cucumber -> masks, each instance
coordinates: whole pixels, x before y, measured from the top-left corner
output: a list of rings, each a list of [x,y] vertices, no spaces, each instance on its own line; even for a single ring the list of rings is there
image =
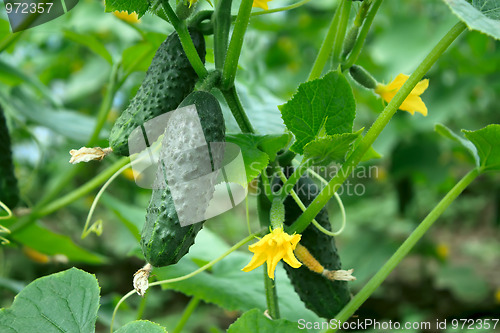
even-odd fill
[[[127,108],[114,123],[109,139],[109,144],[115,153],[125,156],[129,156],[128,139],[134,129],[151,119],[167,112],[175,109],[188,94],[192,92],[198,77],[191,65],[184,51],[177,33],[174,32],[161,44],[156,53],[141,85],[137,93]],[[198,29],[190,29],[190,34],[202,62],[204,62],[206,53],[204,37]],[[151,138],[153,142],[158,138]]]
[[[319,274],[311,271],[304,265],[298,268],[293,268],[284,263],[285,269],[295,290],[308,309],[312,310],[319,316],[328,319],[334,318],[337,313],[351,300],[347,282],[343,281],[331,281]],[[306,247],[325,269],[332,270],[342,269],[334,238],[326,235],[319,231],[314,225],[310,224],[302,234],[300,244]],[[303,176],[299,180],[294,189],[303,203],[307,206],[313,201],[318,191],[317,185],[307,176]],[[290,226],[303,212],[290,195],[285,199],[285,225]],[[317,222],[328,230],[332,230],[326,209],[322,209],[316,217]],[[258,200],[258,208],[267,209],[267,216],[269,216],[270,203],[261,190]],[[265,218],[264,214],[260,215],[262,225],[269,221],[269,217]],[[273,190],[277,188],[277,183],[283,184],[276,177],[273,181]],[[285,170],[285,175],[290,176],[293,171],[289,165]]]
[[[287,273],[296,292],[307,307],[321,317],[328,319],[334,318],[337,313],[349,302],[350,296],[347,281],[331,281],[319,274],[311,271],[303,265],[296,269],[284,264]],[[313,256],[328,270],[337,270],[341,269],[341,262],[336,247],[334,238],[326,235],[317,229],[314,225],[310,224],[302,234],[300,244],[306,247]],[[319,193],[317,186],[312,180],[306,177],[301,177],[295,189],[302,202],[307,206],[314,200],[315,196],[308,194],[313,193]],[[291,225],[303,212],[297,205],[290,195],[285,201],[286,216],[285,217],[285,225]],[[331,227],[326,209],[322,209],[316,217],[317,222],[327,230],[331,230]]]
[[[14,173],[14,168],[11,149],[11,142],[7,125],[2,106],[0,104],[0,200],[11,209],[15,207],[19,200],[19,193],[18,191],[17,180]]]
[[[179,216],[191,216],[193,211],[203,214],[214,192],[207,192],[205,188],[213,188],[215,181],[214,177],[208,177],[201,183],[186,185],[182,183],[208,174],[219,168],[223,153],[220,148],[209,150],[210,154],[205,154],[198,149],[200,137],[193,135],[193,123],[180,118],[175,120],[171,118],[167,127],[165,136],[162,142],[162,149],[151,200],[147,209],[146,220],[142,231],[141,246],[145,258],[152,266],[161,267],[177,263],[189,250],[202,226],[204,221],[181,227]],[[225,142],[225,126],[221,108],[216,98],[208,92],[197,91],[192,93],[181,103],[178,108],[195,104],[208,148],[211,142]]]

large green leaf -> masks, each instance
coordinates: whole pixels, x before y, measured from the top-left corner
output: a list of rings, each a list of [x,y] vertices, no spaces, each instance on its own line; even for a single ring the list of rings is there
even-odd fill
[[[244,134],[228,134],[226,137],[226,141],[236,144],[240,147],[244,161],[247,180],[249,182],[259,175],[263,169],[267,167],[269,161],[274,161],[279,150],[285,147],[289,140],[289,134],[266,135]]]
[[[163,327],[155,323],[145,320],[137,320],[139,321],[134,321],[127,324],[122,327],[115,332],[117,333],[167,333],[166,329]]]
[[[260,309],[253,309],[246,312],[235,322],[228,328],[227,333],[234,333],[249,332],[258,333],[285,333],[304,332],[303,330],[299,329],[297,323],[292,322],[285,319],[273,320],[266,317]]]
[[[360,136],[362,130],[355,133],[348,133],[329,135],[310,142],[304,147],[304,158],[312,159],[315,165],[328,165],[334,162],[342,163],[353,142]]]
[[[149,8],[152,2],[145,0],[105,0],[105,12],[120,11],[126,11],[129,13],[135,12],[138,14],[139,18],[144,15]]]
[[[472,142],[477,149],[480,160],[480,166],[483,171],[500,171],[500,124],[491,124],[482,129],[475,131],[462,130],[466,138]]]
[[[40,278],[32,282],[16,296],[10,309],[0,309],[0,332],[42,332],[46,333],[75,332],[94,332],[99,304],[99,287],[95,276],[75,268]]]
[[[285,124],[290,131],[295,135],[296,141],[291,148],[294,152],[302,154],[306,144],[312,141],[318,136],[351,133],[355,114],[355,102],[350,85],[342,74],[335,71],[332,71],[323,77],[300,85],[296,94],[285,104],[279,107]]]
[[[500,0],[473,0],[472,4],[464,0],[444,0],[454,14],[467,25],[470,29],[479,31],[488,35],[496,39],[500,39]]]

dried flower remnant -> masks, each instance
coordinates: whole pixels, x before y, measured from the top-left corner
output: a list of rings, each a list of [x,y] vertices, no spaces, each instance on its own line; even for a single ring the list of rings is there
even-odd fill
[[[102,159],[113,151],[111,147],[105,148],[96,147],[92,148],[82,147],[77,150],[71,150],[69,152],[72,156],[69,162],[72,164],[76,164],[82,162],[87,162],[95,160],[101,161]]]
[[[147,290],[149,286],[149,282],[148,280],[153,267],[152,266],[152,265],[148,263],[134,274],[133,284],[134,288],[138,294],[142,297],[145,293]]]

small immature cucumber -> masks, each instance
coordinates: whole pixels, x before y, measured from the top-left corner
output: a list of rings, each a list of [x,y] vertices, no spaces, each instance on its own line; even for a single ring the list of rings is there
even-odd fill
[[[17,182],[14,172],[14,168],[11,149],[11,142],[7,126],[2,107],[0,106],[0,200],[11,209],[17,205],[19,197]]]
[[[332,281],[317,273],[311,271],[304,265],[296,269],[284,264],[284,266],[295,290],[301,299],[309,309],[315,312],[318,316],[329,319],[333,318],[350,300],[350,295],[347,282],[343,281]],[[341,269],[341,264],[334,238],[327,235],[318,230],[314,225],[310,224],[302,234],[300,242],[321,264],[325,269],[332,270],[337,270]],[[295,188],[297,194],[303,203],[307,206],[313,201],[315,196],[310,193],[319,193],[317,186],[312,180],[306,177],[301,177]],[[285,201],[286,216],[285,219],[285,225],[290,225],[303,213],[290,195]],[[327,230],[331,230],[331,227],[326,209],[322,209],[316,217],[317,222]]]
[[[217,150],[211,150],[210,155],[201,153],[197,150],[200,138],[193,129],[193,123],[182,119],[176,120],[171,119],[166,131],[175,131],[174,135],[169,136],[167,141],[167,133],[162,143],[162,152],[151,199],[147,210],[146,221],[142,230],[141,245],[144,256],[151,265],[158,267],[165,266],[177,263],[189,250],[202,226],[203,222],[181,226],[179,216],[191,216],[192,212],[203,214],[214,193],[203,189],[213,188],[215,179],[209,177],[201,181],[200,177],[210,174],[213,168],[218,169],[221,158],[221,152]],[[216,98],[208,92],[197,91],[192,93],[180,104],[178,108],[194,104],[196,108],[206,142],[209,148],[211,142],[225,142],[225,126],[221,108]],[[197,179],[197,185],[183,185],[193,179]],[[165,179],[169,180],[165,187]]]
[[[116,121],[110,133],[109,144],[115,153],[125,156],[129,156],[128,139],[133,130],[153,118],[175,109],[188,94],[192,92],[198,77],[191,65],[184,51],[177,33],[174,32],[161,44],[154,57],[139,90],[127,108]],[[203,63],[206,54],[204,38],[201,32],[196,29],[190,29],[190,35]],[[152,138],[154,142],[157,138]]]

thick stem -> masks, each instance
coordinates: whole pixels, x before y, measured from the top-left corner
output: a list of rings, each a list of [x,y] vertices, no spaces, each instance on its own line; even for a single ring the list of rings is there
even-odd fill
[[[222,93],[238,125],[243,133],[256,133],[252,126],[245,112],[237,94],[235,86],[233,85],[227,90],[221,90]]]
[[[337,320],[343,322],[349,319],[354,312],[361,306],[411,250],[433,224],[442,214],[447,208],[463,191],[479,174],[478,169],[474,169],[462,178],[433,209],[391,257],[383,266],[342,310],[336,317]],[[334,332],[337,330],[331,330],[328,332]]]
[[[320,77],[324,67],[328,60],[335,38],[336,30],[340,17],[341,8],[342,4],[340,4],[335,13],[330,24],[327,34],[321,46],[308,78],[308,82],[309,81],[316,79]]]
[[[234,83],[239,59],[244,38],[249,21],[253,3],[253,0],[242,0],[229,45],[223,69],[222,84],[223,91],[229,89]]]
[[[367,15],[360,32],[352,49],[347,59],[341,66],[342,71],[343,71],[351,67],[356,61],[363,47],[364,43],[369,31],[375,16],[383,0],[375,0],[370,9]]]
[[[203,63],[200,58],[198,53],[189,34],[186,23],[180,20],[179,19],[171,7],[167,0],[161,0],[165,13],[176,31],[177,31],[180,40],[187,57],[190,61],[191,65],[197,74],[200,79],[204,78],[208,73]]]
[[[232,18],[231,17],[231,12],[232,0],[220,0],[217,5],[214,15],[213,23],[214,25],[214,57],[216,69],[222,70],[224,66],[224,63],[228,46],[228,41]]]
[[[288,230],[289,235],[294,232],[301,233],[309,224],[326,204],[359,163],[366,152],[371,146],[403,102],[424,75],[457,37],[464,31],[466,27],[462,21],[453,26],[450,30],[438,43],[412,74],[388,104],[356,148],[337,173],[308,207],[304,213],[300,216]]]
[[[346,31],[350,13],[352,1],[350,0],[344,0],[341,6],[341,10],[340,17],[336,31],[333,48],[332,55],[332,69],[336,69],[338,66],[340,60],[340,56],[342,52],[344,41]]]
[[[267,269],[267,264],[263,264],[264,277],[264,281],[266,293],[266,298],[267,308],[270,316],[274,319],[279,319],[280,317],[279,305],[278,300],[275,281],[268,276]]]
[[[173,333],[181,333],[185,325],[201,300],[199,297],[195,296],[190,300],[183,313],[181,318],[173,331]]]

